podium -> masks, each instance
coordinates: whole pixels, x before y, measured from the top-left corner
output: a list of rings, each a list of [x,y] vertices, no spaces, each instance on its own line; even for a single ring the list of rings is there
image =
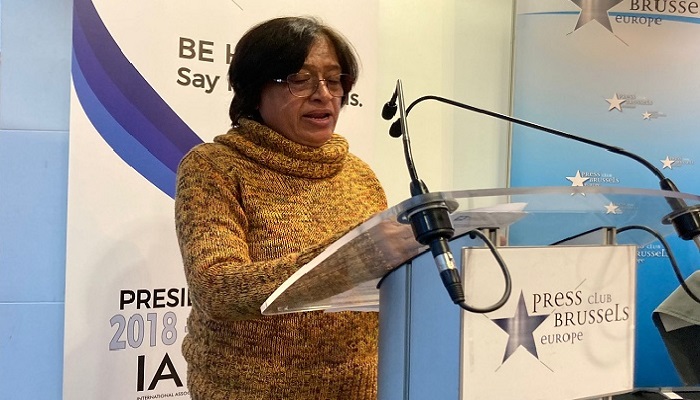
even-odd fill
[[[635,334],[637,327],[637,256],[657,239],[639,226],[673,239],[676,234],[666,217],[672,211],[666,199],[682,199],[690,205],[700,204],[700,197],[681,193],[639,189],[602,187],[539,187],[436,192],[411,198],[374,216],[342,237],[290,277],[260,307],[264,315],[323,310],[329,313],[346,310],[379,311],[379,399],[531,399],[600,398],[634,390]],[[449,208],[455,234],[450,244],[462,277],[468,303],[481,307],[494,303],[504,290],[504,279],[480,238],[468,233],[478,229],[496,243],[511,273],[514,290],[503,308],[487,314],[471,314],[451,302],[426,246],[417,243],[406,217],[414,210],[436,203]],[[673,242],[675,252],[698,253],[692,242]],[[669,265],[663,274],[672,286],[675,278]]]

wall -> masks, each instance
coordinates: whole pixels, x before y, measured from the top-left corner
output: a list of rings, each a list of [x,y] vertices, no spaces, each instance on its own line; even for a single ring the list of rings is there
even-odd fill
[[[70,76],[71,0],[0,0],[0,36],[2,44],[0,59],[0,397],[11,399],[60,399],[62,376],[63,312],[65,273],[65,246]],[[397,77],[402,79],[407,102],[426,94],[440,95],[501,112],[509,112],[513,0],[401,1],[382,0],[380,9],[382,54],[379,67],[385,101],[391,96]],[[413,150],[419,172],[432,191],[505,186],[508,134],[507,126],[443,105],[426,103],[411,113],[410,124]],[[408,181],[400,140],[391,138],[384,132],[377,132],[375,159],[369,160],[387,189],[390,205],[408,197]]]
[[[61,398],[66,205],[68,152],[68,120],[71,0],[1,0],[0,25],[2,42],[0,72],[0,396],[6,399],[56,399]]]
[[[407,105],[418,97],[430,94],[445,97],[502,113],[508,113],[510,109],[513,17],[514,0],[457,0],[436,2],[420,1],[402,1],[400,8],[394,1],[382,1],[381,6],[380,77],[385,87],[380,88],[380,93],[386,93],[385,103],[393,91],[397,79],[401,79]],[[504,187],[507,181],[507,170],[509,126],[490,118],[429,100],[414,108],[408,118],[414,159],[418,173],[431,191]],[[390,204],[396,204],[409,196],[408,185],[409,181],[404,162],[401,140],[388,137],[388,130],[377,133],[377,154],[381,154],[381,159],[376,160],[375,168],[388,193]]]

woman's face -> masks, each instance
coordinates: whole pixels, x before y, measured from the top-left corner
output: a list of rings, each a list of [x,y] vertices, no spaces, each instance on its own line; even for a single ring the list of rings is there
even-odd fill
[[[262,88],[259,112],[265,125],[293,141],[308,146],[319,147],[329,140],[334,131],[341,106],[341,98],[331,96],[324,82],[320,82],[316,91],[308,97],[303,98],[292,95],[286,83],[269,83]],[[312,74],[320,79],[342,73],[333,44],[323,35],[314,41],[300,71]]]

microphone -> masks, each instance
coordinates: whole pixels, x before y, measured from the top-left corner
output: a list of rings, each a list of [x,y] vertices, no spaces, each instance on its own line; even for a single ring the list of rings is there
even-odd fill
[[[397,111],[397,106],[396,102],[398,94],[398,90],[395,90],[391,98],[388,102],[384,104],[381,115],[383,119],[387,120],[391,120],[395,115]],[[393,137],[398,137],[397,135]]]
[[[698,248],[700,248],[700,208],[698,205],[692,206],[688,206],[684,199],[677,198],[666,198],[673,211],[662,219],[663,224],[672,224],[680,237],[684,240],[693,240]],[[664,190],[676,192],[680,192],[674,183],[669,178],[665,178],[660,181],[660,187]]]
[[[450,218],[447,204],[443,201],[429,201],[407,211],[402,220],[410,223],[414,236],[419,243],[429,246],[442,280],[446,287],[453,302],[457,303],[465,301],[460,278],[455,267],[454,259],[447,241],[452,238],[454,231]],[[410,190],[412,197],[429,194],[428,188],[418,177],[412,158],[410,143],[406,121],[406,111],[404,105],[402,84],[401,80],[397,80],[396,87],[390,101],[385,104],[382,110],[382,117],[388,120],[392,118],[397,109],[396,102],[398,98],[398,109],[400,114],[398,128],[400,134],[404,139],[404,154],[411,179]]]
[[[391,98],[388,102],[384,104],[381,115],[383,119],[387,120],[391,120],[395,115],[397,111],[397,106],[396,102],[398,94],[398,90],[395,90]],[[396,138],[401,137],[402,135],[401,127],[399,121],[401,120],[398,120],[392,124],[389,131],[390,136]]]
[[[442,281],[453,302],[468,311],[479,313],[491,312],[501,307],[510,295],[510,278],[506,268],[504,274],[506,278],[506,290],[502,299],[493,305],[485,308],[475,308],[465,304],[465,296],[459,273],[455,265],[455,261],[448,242],[454,234],[454,228],[449,217],[449,212],[454,211],[458,204],[449,204],[443,199],[431,196],[427,187],[419,178],[413,162],[410,145],[410,140],[406,121],[407,111],[405,107],[401,80],[397,80],[396,88],[389,102],[385,104],[382,110],[382,118],[389,120],[395,115],[397,108],[396,101],[398,100],[399,120],[392,125],[395,131],[392,136],[396,137],[403,136],[405,158],[411,179],[410,188],[411,196],[416,199],[419,204],[398,217],[400,222],[410,223],[416,241],[424,245],[428,245],[437,267]],[[505,268],[499,256],[498,258],[502,268]]]
[[[574,135],[569,133],[513,117],[434,95],[426,95],[414,100],[405,111],[406,117],[413,107],[424,101],[433,100],[503,120],[590,145],[633,159],[647,168],[659,179],[659,185],[662,190],[680,193],[676,185],[657,168],[647,160],[622,148]],[[673,225],[678,235],[684,240],[692,240],[700,250],[700,205],[688,206],[684,199],[678,198],[666,197],[666,201],[673,211],[662,218],[662,223]],[[393,138],[400,126],[401,118],[392,124],[388,131]]]
[[[393,122],[389,129],[389,135],[392,137],[397,138],[401,136],[402,134],[400,127],[399,121]]]

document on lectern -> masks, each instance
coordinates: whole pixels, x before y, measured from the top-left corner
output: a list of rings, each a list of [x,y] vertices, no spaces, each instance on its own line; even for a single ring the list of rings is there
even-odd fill
[[[512,275],[513,292],[509,300],[501,309],[487,314],[465,313],[463,318],[462,399],[508,399],[516,397],[523,400],[551,400],[595,398],[633,390],[635,320],[636,246],[552,246],[547,247],[512,247],[499,249]],[[462,253],[463,275],[469,303],[476,306],[491,304],[502,294],[503,278],[487,248],[465,248]]]

